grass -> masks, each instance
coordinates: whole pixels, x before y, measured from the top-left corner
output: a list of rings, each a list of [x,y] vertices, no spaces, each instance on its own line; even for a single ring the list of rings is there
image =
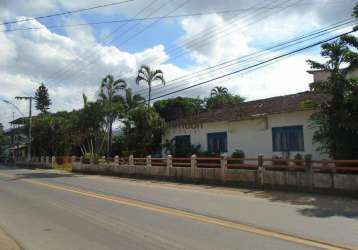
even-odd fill
[[[72,167],[71,163],[57,164],[56,162],[54,165],[54,169],[66,171],[70,172],[72,171]]]

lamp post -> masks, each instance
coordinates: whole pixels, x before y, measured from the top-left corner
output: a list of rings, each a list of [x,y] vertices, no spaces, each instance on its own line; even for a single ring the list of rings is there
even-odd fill
[[[31,150],[32,134],[31,136],[32,130],[32,101],[34,98],[35,97],[27,96],[18,96],[14,98],[18,100],[29,100],[29,134],[28,151],[28,155],[27,159],[29,163],[31,160]]]

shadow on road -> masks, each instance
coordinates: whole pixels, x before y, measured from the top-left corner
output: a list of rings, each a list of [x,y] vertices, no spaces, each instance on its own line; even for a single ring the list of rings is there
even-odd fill
[[[279,191],[246,191],[255,197],[266,199],[273,202],[282,202],[291,204],[297,206],[297,212],[305,216],[312,217],[317,217],[324,218],[336,216],[358,219],[358,199],[353,198],[330,195],[310,194],[287,192]]]
[[[17,177],[9,179],[9,181],[14,181],[22,179],[38,179],[45,178],[43,179],[50,178],[54,178],[69,177],[73,177],[77,176],[77,175],[69,173],[64,174],[58,173],[23,173],[14,175]]]

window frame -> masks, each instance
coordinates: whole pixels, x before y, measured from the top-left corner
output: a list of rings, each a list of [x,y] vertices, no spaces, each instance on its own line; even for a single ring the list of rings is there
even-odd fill
[[[177,146],[177,140],[178,142],[177,138],[189,138],[188,142],[189,140],[189,145],[188,145],[190,148],[191,144],[191,138],[190,134],[188,135],[178,135],[174,136],[175,146],[176,148]]]
[[[228,139],[227,132],[225,131],[223,132],[219,132],[207,133],[207,151],[211,153],[227,153],[228,151]],[[222,152],[220,149],[220,144],[219,147],[219,152],[215,152],[212,150],[210,150],[210,144],[209,140],[213,137],[219,138],[221,136],[225,136],[224,146],[224,150]]]
[[[304,138],[303,125],[295,125],[291,126],[288,126],[272,127],[271,131],[272,137],[272,148],[273,152],[303,152],[305,147],[304,146]],[[285,135],[286,140],[288,140],[290,132],[291,134],[294,129],[297,129],[298,133],[298,142],[297,140],[298,145],[296,146],[292,146],[292,142],[290,141],[286,141],[287,147],[285,150],[283,143],[281,138],[280,146],[281,147],[277,148],[277,143],[275,143],[275,138],[278,138],[277,133],[280,133]],[[301,144],[300,142],[301,139]]]

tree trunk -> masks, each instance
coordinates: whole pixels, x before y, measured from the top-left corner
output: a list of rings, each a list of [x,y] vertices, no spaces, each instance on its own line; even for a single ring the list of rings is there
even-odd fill
[[[113,123],[111,119],[110,119],[108,127],[108,135],[107,150],[107,157],[110,157],[111,155],[112,139],[112,123]]]
[[[149,82],[148,87],[149,85],[148,92],[148,110],[150,108],[151,94],[151,85]]]

